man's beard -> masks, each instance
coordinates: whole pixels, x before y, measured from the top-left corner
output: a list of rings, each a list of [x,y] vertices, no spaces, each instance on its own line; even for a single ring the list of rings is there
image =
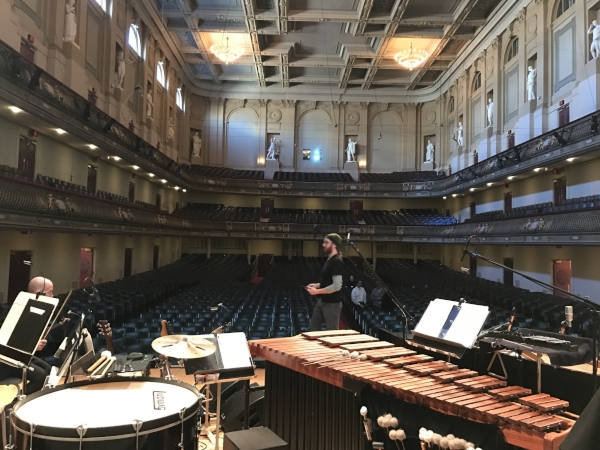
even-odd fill
[[[332,246],[328,246],[330,247],[324,248],[324,253],[329,256],[330,255],[332,254],[334,247]]]

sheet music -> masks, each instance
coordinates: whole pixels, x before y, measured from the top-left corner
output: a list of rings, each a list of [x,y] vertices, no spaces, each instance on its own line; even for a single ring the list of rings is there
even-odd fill
[[[472,348],[489,314],[489,308],[486,306],[464,303],[460,307],[460,309],[453,319],[450,316],[454,306],[459,304],[458,302],[440,299],[434,299],[429,305],[413,332],[416,335],[437,340],[440,342],[447,342],[458,345],[465,348]],[[444,330],[444,324],[447,328],[447,331]]]
[[[241,368],[246,368],[251,366],[251,359],[245,334],[241,332],[231,333],[218,334],[217,338],[219,342],[219,346],[224,369]]]
[[[450,313],[453,306],[458,305],[458,302],[441,299],[434,299],[429,305],[416,327],[414,331],[429,336],[438,336]]]
[[[479,333],[485,322],[489,313],[488,307],[486,306],[464,303],[461,307],[460,311],[445,337],[445,340],[451,341],[459,344],[467,348],[471,348],[475,342]]]

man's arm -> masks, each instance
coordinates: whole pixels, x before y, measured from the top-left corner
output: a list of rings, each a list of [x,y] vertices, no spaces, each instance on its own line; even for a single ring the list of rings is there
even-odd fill
[[[340,290],[342,286],[343,281],[342,276],[344,268],[343,262],[339,259],[335,259],[337,260],[331,261],[332,265],[331,269],[332,273],[332,279],[333,283],[331,285],[324,287],[315,288],[307,287],[307,291],[312,295],[322,295],[331,294]]]

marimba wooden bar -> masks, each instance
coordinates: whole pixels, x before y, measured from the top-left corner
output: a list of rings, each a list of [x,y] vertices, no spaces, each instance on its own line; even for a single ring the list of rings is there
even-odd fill
[[[530,390],[517,386],[507,386],[507,382],[485,375],[481,376],[472,370],[460,369],[455,365],[418,354],[414,351],[356,333],[343,334],[341,330],[337,332],[319,332],[307,333],[307,337],[276,338],[249,342],[252,354],[297,373],[339,388],[344,388],[344,380],[353,380],[367,384],[373,389],[393,396],[407,402],[423,405],[445,414],[462,417],[472,421],[498,425],[508,443],[525,449],[536,450],[557,450],[559,445],[565,438],[573,424],[573,420],[552,414],[568,407],[568,402],[544,394],[532,395]],[[341,354],[340,349],[357,351],[367,359],[355,360]]]

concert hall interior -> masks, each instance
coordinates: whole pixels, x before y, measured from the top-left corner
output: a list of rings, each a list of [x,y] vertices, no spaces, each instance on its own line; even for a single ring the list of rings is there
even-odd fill
[[[2,447],[8,450],[147,449],[440,450],[597,450],[600,434],[596,421],[600,323],[600,0],[4,0],[0,0],[0,416]]]

